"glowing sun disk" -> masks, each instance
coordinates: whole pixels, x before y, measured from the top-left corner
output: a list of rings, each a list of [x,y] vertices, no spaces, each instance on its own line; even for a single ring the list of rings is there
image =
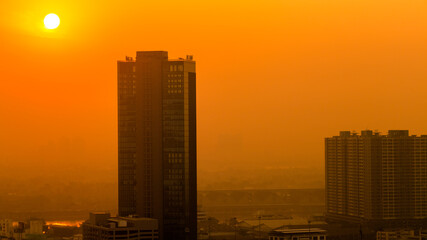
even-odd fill
[[[51,13],[47,15],[46,16],[44,19],[44,24],[47,29],[54,29],[58,27],[60,23],[60,19],[59,18],[56,14],[52,13]]]

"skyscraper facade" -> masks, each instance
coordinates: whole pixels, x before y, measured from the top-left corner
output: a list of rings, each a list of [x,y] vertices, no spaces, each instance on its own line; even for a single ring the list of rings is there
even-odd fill
[[[170,60],[166,51],[143,51],[137,53],[136,60],[127,57],[125,61],[118,61],[118,128],[119,192],[119,216],[137,215],[143,217],[155,218],[159,220],[159,227],[160,239],[196,239],[197,228],[196,143],[196,82],[195,63],[190,55],[185,59]]]
[[[394,222],[427,218],[427,135],[417,136],[410,136],[408,130],[390,130],[387,135],[367,130],[361,132],[361,135],[347,131],[340,132],[340,135],[325,139],[326,177],[326,205],[327,217],[331,220],[339,220],[357,223],[369,221],[384,222]]]

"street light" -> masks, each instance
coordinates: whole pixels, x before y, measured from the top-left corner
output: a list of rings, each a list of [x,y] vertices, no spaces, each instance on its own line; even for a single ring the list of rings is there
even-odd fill
[[[236,217],[232,218],[234,219],[234,224],[235,230],[234,228],[235,232],[235,240],[237,240],[237,218]]]
[[[208,217],[207,221],[208,219],[208,240],[210,240],[210,228],[211,220],[214,218]]]

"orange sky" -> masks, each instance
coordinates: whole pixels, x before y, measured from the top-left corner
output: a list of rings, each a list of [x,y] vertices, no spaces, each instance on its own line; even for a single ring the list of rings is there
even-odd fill
[[[197,63],[198,142],[198,165],[201,170],[226,168],[289,167],[314,166],[323,171],[323,138],[336,134],[341,130],[377,129],[383,132],[389,129],[408,129],[415,134],[427,134],[427,2],[423,0],[400,1],[392,0],[282,0],[208,1],[192,0],[112,1],[2,0],[0,4],[0,169],[14,172],[18,169],[39,170],[52,174],[65,173],[78,176],[80,171],[95,172],[97,177],[116,179],[114,174],[106,176],[104,172],[116,172],[117,162],[116,61],[127,56],[134,56],[137,50],[167,50],[172,58],[193,54]],[[42,27],[43,17],[50,12],[58,13],[62,23],[57,30],[47,31]]]

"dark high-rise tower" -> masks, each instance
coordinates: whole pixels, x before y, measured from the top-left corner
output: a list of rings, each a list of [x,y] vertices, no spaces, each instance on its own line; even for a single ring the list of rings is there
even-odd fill
[[[195,63],[190,55],[185,59],[169,60],[167,51],[143,51],[137,53],[136,60],[127,57],[125,61],[118,61],[118,122],[119,198],[119,215],[124,216],[136,214],[142,217],[151,217],[159,220],[160,239],[196,239],[197,233],[196,150],[196,86]]]

